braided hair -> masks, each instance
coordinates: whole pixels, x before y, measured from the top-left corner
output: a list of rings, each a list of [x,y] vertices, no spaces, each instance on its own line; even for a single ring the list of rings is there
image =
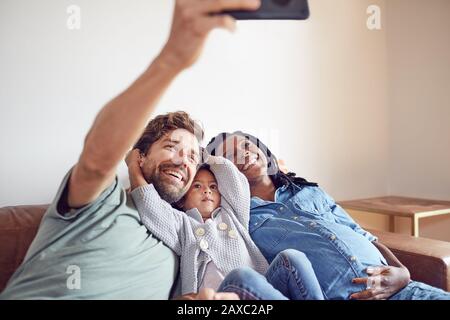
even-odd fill
[[[286,173],[282,172],[279,168],[276,156],[271,152],[263,142],[256,137],[246,133],[239,131],[232,133],[228,133],[224,132],[219,134],[215,137],[211,139],[206,148],[209,154],[216,155],[216,150],[218,146],[222,143],[226,141],[226,139],[232,136],[241,136],[255,144],[265,155],[267,159],[267,172],[269,176],[276,188],[284,186],[288,187],[294,185],[301,186],[299,187],[305,186],[318,187],[318,183],[308,182],[306,179],[296,176],[296,173],[292,172]]]

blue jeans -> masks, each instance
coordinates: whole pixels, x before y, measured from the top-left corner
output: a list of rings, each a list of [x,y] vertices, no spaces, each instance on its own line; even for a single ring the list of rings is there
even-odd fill
[[[415,281],[411,281],[407,286],[389,298],[389,300],[450,300],[450,293],[423,283]]]
[[[265,276],[248,267],[239,268],[234,270],[228,274],[219,287],[218,291],[223,292],[234,292],[243,300],[324,300],[323,293],[310,262],[302,252],[290,248],[279,253],[270,265],[268,270]]]

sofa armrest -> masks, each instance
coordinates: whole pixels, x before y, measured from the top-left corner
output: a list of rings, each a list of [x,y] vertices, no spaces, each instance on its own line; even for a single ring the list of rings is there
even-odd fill
[[[379,238],[379,242],[387,246],[404,265],[409,269],[412,279],[418,281],[449,291],[450,289],[450,242],[429,239],[375,230],[368,230],[373,234]]]

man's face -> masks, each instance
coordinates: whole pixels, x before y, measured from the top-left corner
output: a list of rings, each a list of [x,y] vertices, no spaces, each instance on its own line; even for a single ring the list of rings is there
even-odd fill
[[[246,176],[249,181],[251,181],[267,174],[267,159],[264,153],[252,142],[243,136],[232,135],[217,147],[216,154],[222,155],[234,163],[240,172],[241,172]]]
[[[170,203],[174,203],[182,198],[189,188],[195,175],[200,158],[199,153],[200,147],[198,141],[194,135],[185,129],[177,129],[165,135],[153,144],[148,151],[146,156],[142,158],[140,165],[144,176],[148,183],[153,183],[161,198]]]

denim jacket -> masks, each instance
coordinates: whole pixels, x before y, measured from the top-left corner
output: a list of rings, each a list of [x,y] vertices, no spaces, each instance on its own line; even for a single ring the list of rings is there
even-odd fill
[[[252,238],[268,261],[271,262],[280,251],[290,248],[300,250],[308,257],[312,264],[325,296],[329,299],[347,299],[352,293],[366,289],[361,285],[352,284],[352,279],[358,277],[367,277],[365,270],[368,266],[387,265],[386,260],[379,251],[372,243],[377,238],[364,230],[328,195],[319,187],[300,186],[292,185],[278,188],[275,194],[275,202],[265,201],[255,197],[251,198],[250,233]]]

